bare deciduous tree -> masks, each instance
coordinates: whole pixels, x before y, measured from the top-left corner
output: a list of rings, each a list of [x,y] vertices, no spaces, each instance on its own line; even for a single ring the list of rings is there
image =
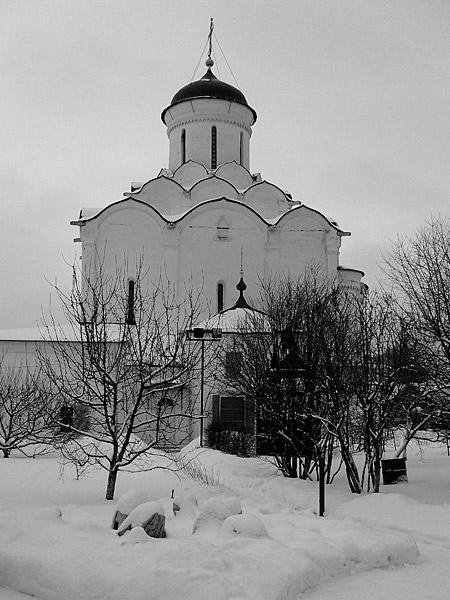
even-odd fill
[[[374,292],[361,299],[357,307],[358,325],[355,332],[354,341],[356,352],[354,386],[358,425],[362,437],[365,456],[365,464],[363,476],[367,472],[367,489],[378,493],[380,485],[381,461],[388,437],[395,431],[402,427],[406,427],[405,447],[415,433],[414,429],[409,428],[408,420],[415,412],[417,416],[427,410],[436,410],[436,389],[431,380],[430,372],[421,361],[420,349],[416,344],[413,330],[408,322],[404,321],[392,296]],[[429,419],[425,417],[416,426],[416,430]]]
[[[405,442],[398,451],[399,455],[412,437],[417,436],[422,428],[427,427],[447,439],[450,426],[448,403],[450,396],[450,221],[442,217],[433,217],[413,236],[397,240],[385,260],[385,270],[394,288],[399,293],[402,315],[414,337],[414,344],[420,357],[420,369],[427,371],[429,384],[425,399],[417,404],[411,403],[405,428]]]
[[[394,287],[400,292],[403,309],[411,324],[417,332],[417,336],[428,356],[428,361],[434,365],[434,373],[439,376],[438,384],[441,388],[445,386],[450,389],[450,221],[435,217],[412,237],[397,241],[386,260],[386,271]]]
[[[321,365],[325,318],[331,290],[320,274],[313,270],[297,282],[290,279],[274,279],[263,282],[259,308],[261,312],[254,312],[241,326],[241,330],[225,351],[231,350],[240,356],[239,365],[231,381],[223,382],[243,396],[250,410],[256,410],[257,420],[257,439],[261,452],[272,455],[277,465],[285,476],[307,478],[315,468],[319,455],[328,451],[329,445],[335,443],[320,418],[326,409],[322,392],[322,376]],[[227,371],[224,360],[223,373]]]
[[[49,386],[44,383],[39,372],[29,370],[26,364],[7,366],[4,355],[0,360],[0,448],[5,459],[9,457],[12,450],[18,450],[24,454],[31,450],[34,454],[45,449],[39,445],[49,443],[53,440],[54,406],[54,400]]]
[[[381,463],[386,440],[394,430],[402,427],[406,429],[405,443],[435,415],[442,414],[442,408],[432,398],[437,389],[433,385],[409,326],[400,316],[393,297],[376,294],[351,294],[313,271],[300,280],[274,280],[264,283],[260,307],[263,312],[250,315],[225,351],[231,350],[240,356],[239,365],[231,381],[223,382],[245,398],[248,406],[257,410],[257,438],[266,440],[266,453],[271,454],[282,472],[289,477],[308,477],[316,465],[319,455],[327,458],[328,481],[331,481],[333,451],[338,448],[345,467],[350,490],[357,493],[362,491],[366,475],[368,488],[379,492]],[[361,474],[354,459],[355,451],[365,452],[365,465]],[[225,359],[222,372],[227,372]]]
[[[40,357],[45,375],[58,392],[64,414],[59,423],[67,435],[61,451],[80,466],[95,463],[108,472],[106,499],[113,499],[117,475],[121,471],[146,459],[145,468],[149,468],[149,455],[155,448],[181,444],[188,439],[195,406],[190,383],[199,363],[198,347],[187,344],[185,332],[196,323],[200,307],[198,295],[187,293],[183,301],[178,301],[173,291],[161,281],[154,283],[137,266],[135,279],[130,281],[119,272],[109,278],[100,270],[92,278],[74,273],[71,294],[56,289],[72,331],[69,342],[64,330],[51,321],[47,332],[54,352]],[[81,411],[83,418],[77,420],[71,411]]]
[[[323,336],[321,340],[321,386],[323,398],[322,412],[316,416],[323,424],[331,436],[335,439],[343,461],[350,490],[354,493],[361,493],[362,489],[361,478],[354,459],[354,452],[358,449],[359,433],[355,417],[355,393],[354,389],[355,373],[355,366],[357,362],[355,339],[358,329],[357,311],[356,307],[362,299],[336,286],[328,295],[327,310],[324,315],[323,330]]]

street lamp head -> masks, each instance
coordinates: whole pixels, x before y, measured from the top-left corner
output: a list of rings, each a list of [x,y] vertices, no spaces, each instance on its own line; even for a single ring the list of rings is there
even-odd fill
[[[193,337],[196,339],[200,339],[204,338],[205,333],[206,333],[205,329],[201,328],[194,328],[192,331]]]
[[[205,329],[200,327],[196,327],[187,331],[189,339],[203,340],[207,341],[212,340],[219,340],[222,336],[222,329],[218,328],[209,329]],[[206,339],[208,335],[211,338]]]

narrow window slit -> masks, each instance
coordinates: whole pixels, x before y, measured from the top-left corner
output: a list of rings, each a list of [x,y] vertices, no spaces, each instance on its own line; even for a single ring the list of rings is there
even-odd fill
[[[220,281],[217,285],[217,312],[221,312],[224,308],[224,284]]]
[[[186,130],[182,128],[181,139],[181,164],[184,164],[186,161]]]
[[[127,309],[126,324],[133,325],[136,323],[135,318],[135,283],[133,279],[128,282],[128,288]]]
[[[216,169],[217,167],[217,130],[216,126],[212,126],[211,131],[211,169]]]

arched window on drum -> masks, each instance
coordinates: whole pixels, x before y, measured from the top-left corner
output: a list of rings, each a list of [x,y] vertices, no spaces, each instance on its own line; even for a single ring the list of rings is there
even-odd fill
[[[216,169],[217,167],[217,130],[216,126],[212,126],[211,131],[211,169]]]
[[[135,281],[131,279],[128,283],[127,309],[126,324],[131,325],[135,325],[136,321],[135,320]]]
[[[181,164],[184,164],[186,161],[186,130],[182,128],[181,137]]]
[[[220,280],[217,284],[217,312],[221,312],[224,308],[224,295],[225,289],[224,282]]]

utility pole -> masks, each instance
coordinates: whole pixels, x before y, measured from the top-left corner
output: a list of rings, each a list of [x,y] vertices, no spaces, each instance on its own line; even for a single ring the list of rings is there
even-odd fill
[[[220,340],[222,336],[222,329],[206,329],[198,327],[186,331],[188,341],[200,341],[201,345],[200,380],[200,447],[203,447],[204,433],[204,417],[205,419],[204,410],[205,409],[204,402],[204,386],[205,364],[205,342],[216,342]]]
[[[323,517],[325,510],[325,457],[322,448],[320,452],[319,463],[319,516]]]

